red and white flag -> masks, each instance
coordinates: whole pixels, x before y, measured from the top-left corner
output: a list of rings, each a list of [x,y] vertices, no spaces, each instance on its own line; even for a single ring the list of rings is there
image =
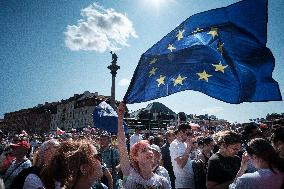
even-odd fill
[[[22,130],[21,133],[21,135],[28,136],[28,133],[24,130]]]
[[[66,132],[57,127],[56,132],[57,135],[61,135],[65,133]]]

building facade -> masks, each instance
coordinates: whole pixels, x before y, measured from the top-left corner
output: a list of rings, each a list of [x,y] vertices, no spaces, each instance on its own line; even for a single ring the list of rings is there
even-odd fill
[[[44,105],[40,104],[38,106],[31,108],[27,109],[23,109],[18,111],[7,113],[4,116],[4,121],[5,127],[2,129],[7,133],[19,133],[23,130],[27,131],[29,133],[41,133],[45,131],[49,130],[51,117],[51,114],[55,112],[56,110],[57,103],[47,103],[47,101]]]
[[[76,94],[68,99],[50,103],[40,104],[35,107],[27,109],[23,109],[18,111],[7,113],[4,116],[4,120],[1,121],[0,127],[5,133],[16,134],[20,133],[23,129],[29,133],[35,133],[39,134],[44,133],[51,131],[55,131],[57,127],[66,131],[71,131],[72,128],[78,129],[83,128],[89,126],[94,127],[92,115],[94,109],[97,105],[103,101],[110,103],[110,97],[100,95],[99,96],[97,92],[93,93],[86,91],[82,94]]]
[[[89,91],[85,91],[84,93],[80,95],[76,94],[72,97],[66,100],[62,100],[61,103],[59,103],[57,107],[57,111],[53,114],[51,116],[50,129],[51,131],[55,131],[57,127],[66,131],[71,131],[72,128],[77,129],[81,129],[90,126],[90,127],[94,127],[92,114],[96,106],[100,104],[103,101],[107,101],[105,102],[110,103],[110,98],[111,97],[107,96],[98,95],[98,93],[90,93]]]

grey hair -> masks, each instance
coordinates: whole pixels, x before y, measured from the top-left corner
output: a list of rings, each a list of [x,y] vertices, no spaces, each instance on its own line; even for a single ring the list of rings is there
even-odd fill
[[[37,156],[37,161],[34,163],[38,166],[42,166],[44,164],[45,156],[44,158],[45,151],[49,149],[51,147],[56,147],[60,145],[60,143],[55,139],[52,139],[48,140],[43,143],[42,144],[38,149]]]

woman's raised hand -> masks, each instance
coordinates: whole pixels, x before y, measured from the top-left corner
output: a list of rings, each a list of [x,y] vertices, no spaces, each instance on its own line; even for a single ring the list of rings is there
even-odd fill
[[[117,112],[119,121],[121,119],[123,119],[125,111],[125,104],[121,102],[118,107]]]
[[[245,169],[247,168],[248,162],[250,158],[247,152],[245,151],[242,156],[242,158],[241,167]]]

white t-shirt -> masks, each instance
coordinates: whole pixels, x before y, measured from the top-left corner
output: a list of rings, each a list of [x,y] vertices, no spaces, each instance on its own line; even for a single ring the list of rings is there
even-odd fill
[[[170,183],[171,183],[170,178],[168,172],[163,166],[158,166],[160,167],[156,168],[157,169],[153,172],[160,176],[165,177],[169,182]]]
[[[135,134],[131,135],[130,140],[130,148],[136,143],[142,140],[142,138],[143,140],[142,135],[138,134],[140,135],[138,135],[134,133]]]
[[[156,189],[171,189],[171,186],[169,182],[166,178],[163,177],[153,173],[153,175],[150,179],[146,180],[140,176],[140,174],[132,168],[131,167],[129,176],[124,179],[123,181],[123,185],[125,189],[149,189],[147,188]]]
[[[170,144],[170,149],[169,147],[171,159],[174,173],[176,178],[175,183],[176,188],[194,188],[194,176],[192,166],[192,160],[189,158],[185,166],[182,169],[177,163],[176,158],[182,156],[184,153],[187,147],[187,145],[185,142],[181,142],[176,139]]]

